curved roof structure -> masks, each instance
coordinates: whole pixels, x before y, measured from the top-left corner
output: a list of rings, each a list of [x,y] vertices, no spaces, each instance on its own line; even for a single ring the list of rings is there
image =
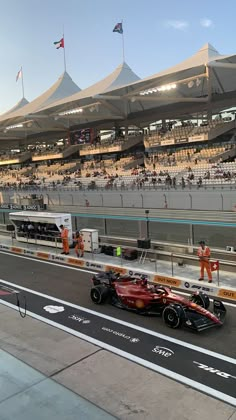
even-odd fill
[[[121,88],[139,80],[141,80],[131,69],[126,62],[121,63],[113,72],[103,79],[89,87],[84,89],[77,93],[52,104],[50,107],[45,106],[45,107],[40,109],[48,109],[52,107],[57,107],[61,105],[72,104],[81,100],[91,98],[95,95],[102,94]]]
[[[29,102],[24,96],[20,101],[19,100],[15,106],[14,106],[9,110],[2,114],[1,115],[1,116],[5,116],[14,112],[18,110],[28,104]]]
[[[144,81],[152,79],[155,77],[160,77],[169,74],[177,73],[178,72],[187,70],[201,66],[205,66],[206,65],[212,61],[226,58],[227,56],[222,55],[209,43],[207,43],[204,45],[192,56],[172,67],[158,73],[152,76],[142,79]]]
[[[65,130],[89,126],[93,126],[111,128],[117,120],[117,125],[136,125],[141,127],[158,119],[183,117],[190,118],[196,113],[209,111],[218,112],[224,107],[229,107],[235,104],[236,92],[236,55],[222,55],[210,44],[206,44],[192,56],[172,67],[141,80],[125,62],[118,66],[109,76],[81,91],[72,81],[66,72],[49,90],[29,104],[0,118],[0,124],[7,129],[10,121],[14,124],[20,121],[30,127],[31,133],[38,133],[56,130]]]
[[[67,97],[81,90],[73,81],[67,72],[64,72],[54,84],[45,92],[29,103],[24,106],[19,107],[7,113],[7,119],[11,118],[24,117],[34,113],[41,109],[42,107],[46,107],[57,101]],[[6,115],[5,113],[4,116],[0,116],[0,120],[3,120]]]

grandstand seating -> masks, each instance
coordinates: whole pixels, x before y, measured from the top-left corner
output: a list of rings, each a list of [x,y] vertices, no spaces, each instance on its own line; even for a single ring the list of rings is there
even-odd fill
[[[150,132],[149,136],[145,136],[144,143],[146,148],[153,147],[160,145],[163,141],[168,140],[172,140],[177,143],[181,140],[186,139],[186,143],[190,137],[204,135],[207,137],[203,140],[211,139],[224,132],[226,132],[234,127],[235,121],[226,122],[220,119],[218,120],[208,121],[203,124],[205,125],[195,126],[194,124],[190,124],[186,126],[174,126],[171,130],[165,131],[161,129],[157,132]]]
[[[29,160],[25,168],[19,169],[15,166],[5,166],[5,170],[1,172],[0,187],[18,187],[23,188],[28,186],[37,187],[76,186],[93,189],[98,188],[106,189],[117,188],[141,188],[161,186],[171,187],[185,183],[189,186],[199,185],[199,178],[202,184],[235,183],[236,179],[236,162],[224,163],[222,157],[233,159],[236,153],[234,137],[230,137],[226,135],[222,140],[205,142],[178,144],[163,147],[159,145],[152,154],[149,149],[147,155],[142,152],[142,147],[136,148],[136,152],[131,152],[136,145],[140,143],[141,135],[135,135],[115,140],[107,139],[97,145],[72,145],[62,146],[54,145],[42,146],[40,151],[32,151],[10,152],[13,157],[31,153],[36,158],[41,157],[38,163]],[[193,125],[177,126],[166,133],[156,133],[147,139],[167,139],[171,136],[177,139],[198,134],[205,133],[220,127],[225,127],[233,122],[227,123],[220,120],[209,122],[203,126],[197,127]],[[70,160],[62,154],[70,149],[69,155],[78,147],[84,150],[84,155],[80,159]],[[116,145],[120,146],[129,143],[129,147],[111,152],[110,148]],[[9,152],[3,152],[2,160],[9,158]],[[50,154],[54,155],[54,163],[50,162]],[[59,159],[55,157],[58,153],[64,157]],[[99,153],[100,147],[104,147],[103,151]],[[97,147],[97,153],[92,152]],[[95,154],[99,155],[94,158]]]
[[[164,187],[170,188],[182,186],[183,178],[186,187],[210,185],[229,184],[236,184],[236,162],[228,162],[217,164],[201,163],[188,169],[184,164],[175,167],[163,168],[157,171],[149,170],[142,168],[116,173],[116,171],[111,171],[107,174],[99,173],[95,176],[86,177],[75,171],[68,176],[64,174],[60,174],[60,170],[58,165],[57,171],[52,175],[42,171],[37,172],[37,176],[33,177],[24,176],[24,172],[12,171],[2,176],[0,184],[1,187],[19,186],[21,188],[30,187],[35,188],[36,186],[43,187],[56,188],[64,185],[69,187],[93,190],[100,189],[104,190],[115,189],[136,189]],[[193,175],[193,179],[189,180],[189,175]],[[199,185],[200,176],[203,184]],[[175,182],[172,181],[175,177]]]

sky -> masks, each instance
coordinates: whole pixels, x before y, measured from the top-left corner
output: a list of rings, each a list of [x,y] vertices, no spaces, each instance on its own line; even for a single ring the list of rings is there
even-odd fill
[[[122,62],[122,35],[113,32],[114,26],[123,19],[125,55],[125,61],[140,78],[147,77],[178,63],[192,55],[209,41],[221,54],[236,54],[235,35],[235,18],[236,4],[235,0],[228,0],[225,6],[214,0],[165,0],[8,0],[0,0],[1,20],[0,30],[1,48],[0,83],[0,114],[9,110],[22,98],[22,89],[21,80],[16,81],[17,73],[22,65],[24,81],[25,96],[29,102],[46,91],[60,76],[64,70],[63,50],[54,48],[53,42],[60,40],[64,32],[67,71],[78,86],[82,89],[87,87],[107,76]]]

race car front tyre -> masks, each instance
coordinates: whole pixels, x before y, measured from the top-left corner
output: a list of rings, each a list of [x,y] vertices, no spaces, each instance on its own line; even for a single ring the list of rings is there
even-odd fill
[[[208,309],[210,305],[210,301],[208,295],[200,291],[193,294],[192,295],[190,299],[192,302],[204,308],[204,309]]]
[[[170,305],[164,308],[162,316],[164,321],[169,327],[170,327],[175,329],[181,327],[183,320],[183,308],[179,305]]]
[[[109,292],[108,288],[102,285],[97,285],[99,286],[96,286],[91,289],[90,296],[93,302],[97,304],[102,304],[106,302],[107,298],[108,298]]]

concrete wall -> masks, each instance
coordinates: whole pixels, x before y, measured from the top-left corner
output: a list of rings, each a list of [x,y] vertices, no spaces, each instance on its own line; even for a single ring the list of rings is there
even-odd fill
[[[85,206],[88,199],[90,207],[112,207],[116,208],[123,207],[146,208],[156,208],[181,209],[227,211],[231,211],[236,209],[236,189],[229,190],[221,189],[215,190],[211,189],[201,190],[179,190],[175,191],[169,190],[135,191],[113,192],[86,192],[80,191],[40,192],[44,197],[44,202],[50,206],[57,205],[64,205]],[[1,192],[1,201],[7,203],[19,202],[20,197],[24,197],[30,194],[23,191],[18,193],[10,192]],[[34,190],[33,194],[38,194]]]

